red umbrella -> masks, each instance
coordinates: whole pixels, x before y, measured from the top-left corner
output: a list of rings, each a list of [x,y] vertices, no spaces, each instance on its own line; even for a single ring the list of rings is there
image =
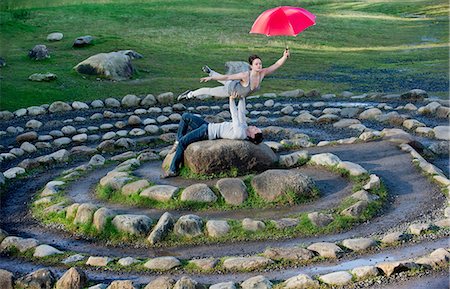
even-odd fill
[[[274,8],[265,11],[257,18],[252,27],[250,33],[264,34],[268,36],[295,36],[310,26],[315,24],[315,15],[303,8],[287,6],[282,6]]]

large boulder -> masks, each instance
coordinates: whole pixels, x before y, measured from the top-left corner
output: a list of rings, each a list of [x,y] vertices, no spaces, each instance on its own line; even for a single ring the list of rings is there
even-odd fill
[[[258,145],[256,145],[248,141],[240,140],[231,140],[222,139],[218,140],[196,142],[189,145],[186,150],[184,156],[184,163],[193,173],[200,174],[217,174],[229,171],[233,169],[237,169],[239,173],[244,173],[257,170],[264,170],[275,166],[278,159],[277,155],[266,145],[262,143]],[[169,164],[174,154],[169,154],[163,164],[163,166]]]
[[[117,80],[125,80],[131,78],[133,71],[133,67],[131,62],[131,58],[127,55],[119,52],[112,52],[108,53],[100,53],[92,56],[81,62],[74,67],[76,71],[83,74],[94,75],[108,79]]]
[[[295,170],[268,170],[254,177],[252,181],[252,185],[258,195],[268,201],[274,201],[279,197],[286,197],[289,202],[294,202],[295,204],[297,198],[313,196],[313,191],[314,183],[312,179],[307,176],[302,174]],[[295,195],[290,195],[292,193]]]

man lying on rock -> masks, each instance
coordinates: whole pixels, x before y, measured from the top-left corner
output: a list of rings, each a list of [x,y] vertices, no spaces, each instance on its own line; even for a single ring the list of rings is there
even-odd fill
[[[180,121],[177,134],[177,139],[169,153],[176,151],[168,171],[164,172],[163,178],[173,177],[178,175],[180,165],[183,161],[184,153],[189,144],[200,141],[205,140],[223,139],[242,140],[246,139],[256,144],[262,143],[263,138],[261,129],[254,126],[247,126],[246,118],[245,114],[246,106],[244,97],[240,97],[237,92],[232,92],[229,98],[229,104],[232,122],[209,123],[201,118],[190,113],[184,113]],[[236,107],[235,98],[239,98],[238,106]]]

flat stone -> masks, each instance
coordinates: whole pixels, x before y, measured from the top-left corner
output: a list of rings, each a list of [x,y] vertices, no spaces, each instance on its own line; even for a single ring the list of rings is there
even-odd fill
[[[160,201],[168,201],[173,198],[175,194],[179,189],[180,188],[168,185],[155,185],[157,186],[152,186],[143,190],[140,194],[141,195],[139,196],[146,197]]]
[[[241,283],[241,285],[240,285],[242,289],[269,289],[273,287],[273,283],[268,280],[267,278],[262,275],[258,275],[250,278]]]
[[[266,226],[265,226],[264,222],[258,220],[254,220],[249,218],[244,218],[242,221],[242,227],[244,230],[251,231],[255,232],[256,231],[264,230]]]
[[[323,275],[320,276],[319,279],[326,284],[333,285],[337,285],[342,286],[348,284],[352,281],[352,275],[349,273],[345,271],[338,271],[340,272],[335,272]]]
[[[379,274],[377,267],[373,266],[360,266],[362,267],[357,267],[351,270],[351,272],[356,278],[360,280],[362,279],[366,279],[378,276]]]
[[[146,235],[150,230],[153,220],[147,216],[143,215],[137,215],[127,214],[125,215],[117,215],[113,218],[112,223],[118,231],[129,234],[134,235]]]
[[[317,118],[309,113],[307,112],[299,114],[297,117],[295,117],[293,121],[296,123],[313,123],[317,121]]]
[[[214,269],[219,262],[219,260],[214,258],[204,258],[200,259],[194,259],[189,261],[189,264],[193,264],[197,267],[204,271],[210,271]]]
[[[360,190],[351,195],[350,197],[357,200],[369,202],[379,199],[379,198],[377,195],[371,194],[364,190]]]
[[[126,196],[129,196],[136,193],[141,190],[149,186],[151,184],[146,180],[139,180],[131,183],[129,183],[122,187],[122,194]]]
[[[145,263],[144,266],[145,267],[149,269],[160,271],[166,271],[172,269],[176,267],[181,266],[181,263],[177,258],[169,256],[167,257],[162,257],[154,258]]]
[[[366,201],[358,201],[358,202],[342,211],[341,210],[341,214],[347,216],[356,217],[358,216],[367,208],[368,204]]]
[[[40,245],[35,248],[35,251],[33,255],[35,257],[44,257],[51,256],[57,254],[62,254],[63,252],[49,245],[42,244],[44,245]]]
[[[205,184],[194,184],[185,188],[181,194],[180,200],[183,201],[204,202],[208,203],[212,203],[217,201],[217,197],[211,189]]]
[[[319,282],[304,274],[300,274],[298,275],[290,278],[283,282],[283,287],[281,288],[288,289],[298,289],[302,288],[315,289],[319,288]]]
[[[382,112],[380,109],[376,108],[371,108],[369,109],[368,109],[359,114],[359,116],[358,118],[362,120],[373,119],[375,119],[375,117],[382,114]]]
[[[103,267],[108,265],[112,260],[111,258],[107,257],[100,257],[90,256],[87,261],[86,264],[86,265]]]
[[[283,219],[276,220],[272,220],[272,221],[277,229],[283,229],[297,226],[299,223],[299,219],[295,218],[281,218]]]
[[[359,120],[355,119],[342,119],[338,121],[334,123],[333,122],[333,127],[338,128],[345,128],[351,126],[349,125],[360,124],[362,123]]]
[[[84,260],[86,257],[80,254],[74,254],[76,255],[72,255],[64,259],[61,263],[66,264],[75,263]]]
[[[417,128],[418,127],[425,127],[426,125],[414,119],[408,119],[404,121],[402,125],[406,128],[410,130],[413,130]]]
[[[319,242],[317,243],[311,244],[311,245],[307,247],[307,249],[318,253],[321,257],[330,258],[337,258],[341,253],[342,255],[343,251],[340,247],[333,243],[323,242]]]
[[[368,171],[358,164],[346,161],[342,161],[338,164],[338,168],[340,168],[348,171],[351,176],[358,176],[369,173],[367,172]]]
[[[308,260],[314,257],[315,256],[313,252],[307,249],[302,248],[298,247],[287,247],[285,248],[269,248],[264,251],[263,256],[264,256],[273,260],[288,260],[295,261]]]
[[[247,187],[241,179],[235,178],[224,178],[217,181],[216,186],[222,196],[227,204],[234,205],[241,205],[248,198]]]
[[[279,159],[280,166],[288,168],[294,167],[307,161],[309,157],[308,151],[304,150],[300,151],[297,151],[290,154],[280,156]]]
[[[8,179],[13,179],[20,175],[25,174],[25,170],[23,168],[19,167],[14,167],[9,169],[4,172],[3,173],[4,177]]]
[[[342,241],[342,245],[347,248],[353,251],[363,251],[368,249],[377,245],[376,241],[370,238],[355,238],[353,239],[346,239]]]
[[[323,153],[319,154],[312,155],[310,161],[313,164],[325,166],[334,166],[338,165],[341,161],[336,155],[329,153]]]
[[[232,270],[245,270],[249,271],[251,270],[262,269],[274,262],[270,259],[265,257],[256,256],[252,256],[254,257],[232,257],[228,258],[223,262],[223,266],[225,269]]]
[[[228,221],[222,220],[210,220],[206,222],[206,227],[208,235],[208,236],[213,237],[220,237],[226,235],[230,231],[230,227],[227,222]]]

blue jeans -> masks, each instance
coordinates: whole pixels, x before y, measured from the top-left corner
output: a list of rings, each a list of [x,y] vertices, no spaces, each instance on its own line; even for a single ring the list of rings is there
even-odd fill
[[[177,134],[177,139],[179,143],[176,150],[174,157],[170,166],[170,171],[177,172],[181,163],[183,160],[184,152],[188,145],[192,143],[208,139],[208,124],[205,120],[190,113],[184,113],[180,121]]]

